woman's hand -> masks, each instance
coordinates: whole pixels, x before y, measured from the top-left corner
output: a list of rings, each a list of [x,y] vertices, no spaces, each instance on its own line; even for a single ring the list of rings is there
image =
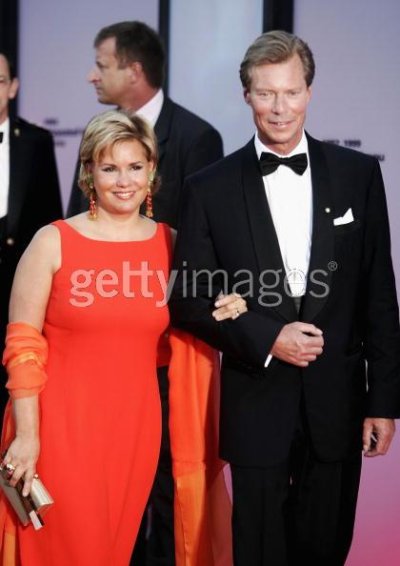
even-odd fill
[[[225,296],[220,292],[214,305],[218,308],[212,312],[212,316],[218,321],[229,319],[235,319],[248,310],[246,301],[237,293],[233,293]]]
[[[35,435],[27,436],[16,436],[9,447],[3,460],[3,465],[8,466],[9,472],[9,482],[11,486],[15,487],[20,478],[24,478],[24,485],[22,493],[25,496],[29,495],[31,489],[32,481],[36,472],[36,463],[39,455],[40,447],[39,438]]]

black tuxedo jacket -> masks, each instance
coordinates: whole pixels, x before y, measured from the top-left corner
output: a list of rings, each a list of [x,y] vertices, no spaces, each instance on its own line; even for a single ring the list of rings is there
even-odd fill
[[[325,343],[323,354],[303,370],[274,358],[268,367],[264,367],[267,356],[281,328],[299,317],[285,286],[285,271],[258,164],[253,140],[242,149],[188,179],[185,188],[175,256],[175,269],[179,271],[170,303],[173,324],[194,334],[223,352],[221,384],[220,448],[222,458],[238,465],[263,466],[275,464],[287,458],[302,395],[314,448],[319,457],[328,461],[338,460],[361,448],[362,422],[365,416],[398,417],[400,412],[400,338],[396,292],[390,252],[390,239],[384,187],[378,162],[370,156],[308,138],[313,196],[313,224],[311,254],[306,294],[300,313],[300,319],[314,324],[323,330]],[[235,320],[215,322],[211,315],[214,298],[221,289],[226,292],[235,291],[247,296],[249,311]],[[343,216],[351,208],[355,221],[342,225],[334,225],[333,219]]]
[[[153,209],[155,221],[164,222],[176,228],[180,200],[184,179],[189,175],[222,158],[223,154],[222,140],[218,131],[205,121],[169,99],[165,98],[160,115],[154,129],[158,141],[159,157],[158,171],[161,176],[161,189],[153,196]],[[77,183],[79,164],[78,162],[67,212],[68,217],[88,209],[88,203]]]
[[[53,140],[49,131],[29,123],[22,119],[10,119],[10,177],[8,203],[8,209],[4,233],[0,243],[0,322],[1,344],[4,344],[4,335],[7,322],[9,297],[13,278],[17,264],[23,252],[38,229],[47,224],[62,217],[62,208],[54,150]]]

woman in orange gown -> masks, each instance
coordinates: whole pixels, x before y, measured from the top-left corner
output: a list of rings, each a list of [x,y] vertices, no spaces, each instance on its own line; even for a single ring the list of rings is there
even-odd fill
[[[18,525],[17,535],[19,559],[24,566],[89,566],[127,566],[133,545],[152,484],[159,451],[161,428],[160,406],[155,364],[158,340],[170,321],[165,298],[170,262],[170,228],[139,215],[139,207],[153,189],[158,147],[153,132],[139,118],[112,110],[94,118],[87,127],[81,146],[81,185],[91,199],[91,218],[84,214],[47,226],[37,233],[19,265],[10,304],[10,349],[13,335],[26,325],[43,333],[48,345],[47,380],[43,390],[21,398],[21,386],[9,379],[8,386],[13,399],[16,433],[4,460],[15,468],[12,481],[25,477],[25,491],[29,492],[31,477],[36,470],[56,502],[45,518],[45,527],[39,531]]]
[[[10,306],[10,322],[4,360],[10,376],[7,385],[12,400],[5,418],[3,449],[8,448],[3,462],[11,466],[11,485],[23,477],[25,494],[29,493],[33,475],[37,472],[55,501],[45,518],[45,527],[38,531],[19,525],[3,498],[0,503],[0,561],[2,565],[43,566],[127,566],[152,484],[159,452],[161,429],[160,403],[156,375],[157,345],[169,322],[166,300],[171,251],[170,228],[139,214],[140,205],[145,201],[151,217],[151,193],[156,185],[157,144],[153,133],[143,120],[126,112],[108,111],[92,119],[85,131],[80,150],[81,160],[80,185],[90,199],[90,212],[45,227],[36,234],[18,266]],[[246,308],[242,301],[233,296],[219,309],[220,319],[235,317]]]

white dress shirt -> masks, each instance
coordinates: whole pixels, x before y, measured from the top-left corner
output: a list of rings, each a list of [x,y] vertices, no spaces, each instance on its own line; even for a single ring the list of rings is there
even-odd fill
[[[264,186],[275,229],[286,274],[287,282],[292,296],[304,296],[310,258],[312,229],[312,193],[311,172],[309,162],[307,139],[303,130],[302,138],[296,148],[289,155],[279,157],[288,157],[300,153],[306,153],[308,160],[307,168],[302,175],[298,175],[289,167],[281,165],[272,173],[263,177]],[[262,152],[275,153],[263,145],[256,134],[255,139],[255,146],[258,158]]]
[[[144,106],[137,110],[136,114],[147,121],[154,128],[161,111],[164,100],[164,94],[161,88]]]
[[[281,165],[271,174],[263,176],[263,181],[268,202],[278,241],[285,270],[286,278],[291,294],[298,297],[304,295],[310,259],[312,230],[312,188],[307,139],[303,130],[302,138],[294,150],[287,155],[279,157],[288,157],[300,153],[306,153],[308,161],[307,168],[302,176],[297,174],[287,166]],[[256,132],[255,139],[255,148],[259,159],[263,151],[277,154],[262,144]],[[263,366],[268,367],[273,356],[269,353]]]
[[[9,137],[10,122],[8,118],[0,125],[0,130],[3,134],[3,140],[0,144],[0,218],[7,215],[8,209],[9,180],[10,174],[10,160]]]

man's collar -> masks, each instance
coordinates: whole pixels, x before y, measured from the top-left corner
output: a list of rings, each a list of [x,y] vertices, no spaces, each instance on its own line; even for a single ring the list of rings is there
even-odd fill
[[[162,107],[164,100],[164,94],[161,88],[147,103],[137,110],[136,114],[144,119],[151,124],[152,127],[154,127],[161,112]]]
[[[304,130],[303,130],[301,139],[297,146],[287,155],[283,157],[289,157],[295,154],[302,153],[306,153],[308,156],[308,143],[306,135]],[[254,143],[258,159],[260,158],[261,153],[266,152],[272,153],[281,157],[283,156],[273,151],[261,142],[258,136],[258,132],[255,133]]]

